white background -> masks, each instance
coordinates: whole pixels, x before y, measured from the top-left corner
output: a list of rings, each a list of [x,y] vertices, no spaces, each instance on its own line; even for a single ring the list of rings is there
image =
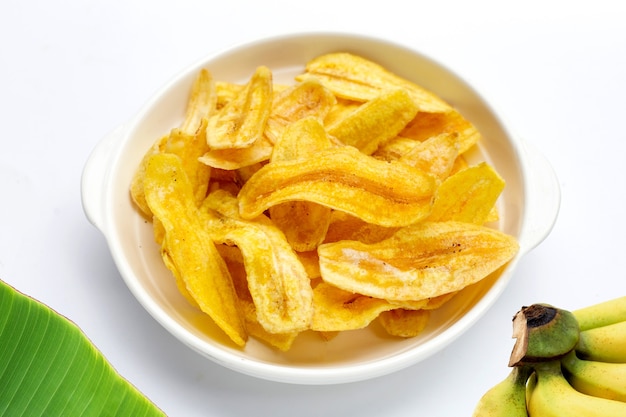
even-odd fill
[[[175,2],[138,0],[78,1],[2,0],[0,12],[0,279],[45,303],[77,323],[117,370],[171,416],[416,416],[469,416],[481,394],[506,375],[511,345],[511,317],[521,306],[540,301],[572,309],[626,293],[625,215],[626,14],[620,1],[429,1],[235,1],[179,0]],[[152,93],[184,67],[207,54],[236,43],[294,31],[343,31],[383,37],[426,53],[468,79],[501,110],[518,133],[548,157],[558,175],[562,193],[561,213],[550,237],[521,261],[510,285],[488,314],[446,349],[409,369],[370,381],[332,386],[297,386],[263,381],[229,371],[189,350],[156,323],[133,298],[115,268],[103,237],[84,217],[80,199],[80,175],[88,155],[102,137],[135,114]]]

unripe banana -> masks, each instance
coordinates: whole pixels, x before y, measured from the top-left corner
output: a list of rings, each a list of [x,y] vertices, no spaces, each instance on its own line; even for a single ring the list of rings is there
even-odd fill
[[[579,341],[576,350],[582,359],[599,361],[603,362],[626,363],[626,321],[616,323],[601,327],[590,329],[580,333]]]
[[[610,363],[594,361],[581,360],[576,355],[574,351],[562,358],[561,360],[566,378],[575,389],[585,394],[592,395],[598,397],[626,402],[626,363]]]
[[[577,391],[570,385],[561,372],[561,365],[559,361],[554,361],[535,364],[535,374],[529,380],[527,387],[527,407],[529,416],[547,417],[626,417],[626,403],[618,401],[605,399],[584,394]]]
[[[509,366],[516,366],[557,359],[563,356],[575,348],[579,340],[579,329],[577,320],[571,312],[545,304],[535,304],[522,308],[513,318],[513,337],[517,339],[510,357]]]
[[[526,404],[526,383],[532,369],[528,367],[521,366],[519,367],[514,367],[506,378],[488,390],[480,399],[471,417],[527,417]]]
[[[626,321],[626,296],[624,296],[572,311],[579,323],[580,332],[590,329],[608,325],[623,321]]]

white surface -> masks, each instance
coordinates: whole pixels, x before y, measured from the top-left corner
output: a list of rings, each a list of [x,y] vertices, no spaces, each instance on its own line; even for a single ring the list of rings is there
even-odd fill
[[[161,1],[8,1],[0,4],[0,118],[2,125],[0,160],[0,279],[45,303],[77,323],[116,368],[170,416],[316,415],[405,416],[469,416],[480,395],[507,373],[512,316],[522,305],[541,301],[573,309],[626,293],[622,237],[626,229],[623,160],[626,153],[626,134],[621,126],[626,108],[626,14],[620,1],[572,2],[526,1],[515,7],[500,1],[457,1],[419,2],[409,11],[406,2],[388,0],[380,3],[321,1],[298,4],[291,1],[253,2]],[[521,261],[509,287],[485,317],[444,351],[406,370],[370,381],[334,386],[294,386],[263,381],[231,372],[203,358],[176,340],[151,318],[131,295],[116,270],[102,235],[85,219],[80,202],[80,174],[91,149],[107,133],[131,117],[155,90],[182,68],[209,53],[239,42],[295,30],[339,30],[379,36],[423,51],[466,77],[502,109],[516,131],[549,158],[559,177],[562,195],[560,216],[550,237]]]

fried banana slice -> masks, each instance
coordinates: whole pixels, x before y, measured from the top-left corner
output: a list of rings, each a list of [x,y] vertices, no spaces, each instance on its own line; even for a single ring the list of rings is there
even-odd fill
[[[448,177],[438,188],[431,213],[428,217],[428,221],[447,221],[451,220],[471,223],[482,225],[491,218],[497,200],[505,186],[505,182],[495,170],[489,164],[482,162],[477,165],[464,169]]]
[[[448,177],[451,172],[459,153],[459,135],[455,133],[445,133],[430,138],[423,142],[419,142],[415,147],[400,157],[400,161],[416,167],[435,176],[442,181]]]
[[[288,351],[300,332],[280,333],[270,333],[260,324],[257,318],[257,311],[248,287],[247,276],[241,251],[237,247],[220,244],[216,246],[219,252],[225,261],[231,274],[245,319],[247,332],[251,335],[271,346],[283,351]]]
[[[332,213],[329,227],[324,240],[324,243],[336,242],[342,240],[353,240],[360,241],[364,243],[375,243],[390,237],[399,229],[396,227],[387,227],[369,223],[347,213],[335,210]]]
[[[188,101],[185,118],[183,122],[180,126],[180,130],[185,134],[191,136],[195,135],[200,127],[203,119],[207,119],[215,112],[217,105],[217,91],[214,80],[211,73],[205,69],[201,69],[193,84],[191,93]]]
[[[219,190],[210,194],[205,201],[203,209],[214,213],[209,223],[210,236],[215,242],[237,246],[241,251],[247,276],[249,290],[255,305],[258,320],[265,330],[271,333],[283,333],[298,332],[309,328],[313,313],[311,284],[304,267],[280,230],[264,214],[253,220],[244,220],[239,215],[236,197]]]
[[[303,201],[291,201],[279,204],[269,208],[270,217],[274,223],[285,235],[291,246],[298,252],[310,251],[315,249],[323,241],[330,223],[331,209],[313,202]],[[315,156],[320,151],[331,147],[331,143],[322,124],[315,117],[309,116],[288,125],[280,139],[275,145],[270,162],[287,161],[299,158]]]
[[[368,326],[382,312],[397,308],[397,307],[384,300],[374,298],[342,290],[327,283],[321,282],[313,289],[314,311],[312,326],[312,330],[325,332],[332,331],[340,331],[360,329]]]
[[[280,138],[288,125],[298,120],[308,117],[316,117],[322,122],[336,103],[336,99],[332,92],[323,86],[319,81],[312,79],[294,85],[285,90],[275,94],[273,100],[272,109],[267,122],[265,133],[268,138],[272,143],[276,143]]]
[[[202,119],[196,133],[192,135],[189,135],[180,129],[173,129],[166,142],[163,152],[174,154],[180,157],[183,168],[192,185],[196,205],[199,206],[206,196],[211,176],[211,168],[199,161],[199,157],[205,153],[208,148],[206,142],[205,130],[207,123],[207,119]]]
[[[467,151],[480,140],[481,135],[474,125],[466,119],[455,109],[448,110],[450,111],[437,113],[433,112],[424,112],[420,111],[413,120],[408,123],[408,124],[399,135],[405,137],[421,141],[427,140],[429,138],[444,133],[457,133],[459,136],[459,153],[461,154]]]
[[[387,333],[393,336],[401,337],[405,338],[414,337],[420,334],[427,326],[431,315],[430,310],[414,310],[396,309],[383,312],[379,315],[378,320]]]
[[[246,86],[214,116],[210,118],[207,128],[207,142],[211,150],[216,150],[248,147],[261,138],[271,111],[272,101],[272,73],[266,66],[259,66]]]
[[[397,136],[384,144],[372,155],[376,157],[389,161],[393,161],[398,160],[421,169],[432,174],[440,180],[443,180],[449,176],[455,167],[460,153],[459,135],[455,132],[453,133],[444,133],[431,137],[425,141],[421,141],[401,136]]]
[[[376,97],[365,103],[356,110],[328,127],[328,133],[346,145],[354,146],[362,152],[369,155],[373,153],[379,146],[397,135],[417,114],[418,108],[405,89],[395,89],[384,91]]]
[[[129,191],[130,191],[131,199],[142,215],[147,219],[152,219],[152,213],[145,199],[144,182],[145,174],[147,163],[152,156],[161,153],[165,146],[168,136],[165,135],[153,143],[153,144],[150,148],[144,155],[132,178]]]
[[[217,251],[195,203],[192,186],[185,173],[180,157],[172,154],[163,153],[152,156],[147,162],[144,183],[146,200],[152,212],[162,225],[165,231],[164,248],[167,252],[168,266],[175,265],[174,275],[179,276],[188,292],[193,298],[201,310],[210,316],[214,321],[237,345],[242,346],[246,343],[247,337],[243,316],[238,304],[237,296],[227,266]]]
[[[170,153],[180,157],[185,171],[192,183],[195,198],[198,205],[202,202],[206,195],[211,174],[211,168],[200,162],[198,158],[208,150],[205,133],[206,119],[201,119],[199,126],[194,134],[188,134],[180,128],[175,128],[167,135],[158,140],[145,155],[132,180],[130,189],[131,197],[144,216],[150,218],[152,214],[146,202],[143,187],[146,165],[151,156],[160,153]]]
[[[343,99],[339,97],[336,97],[336,104],[332,107],[330,111],[324,120],[324,125],[329,126],[348,116],[350,114],[358,109],[364,103],[360,101],[355,101]]]
[[[389,71],[380,65],[360,56],[348,53],[332,53],[317,57],[307,63],[304,73],[295,78],[300,81],[311,78],[317,78],[337,96],[346,99],[366,102],[376,97],[383,91],[398,88],[406,89],[420,110],[424,112],[440,113],[449,111],[451,107],[443,100],[431,92],[418,85],[403,78]]]
[[[344,290],[387,300],[421,300],[457,291],[484,278],[510,260],[518,251],[519,247],[515,238],[500,231],[467,223],[451,222],[422,222],[402,228],[390,238],[374,244],[365,244],[354,241],[344,241],[319,245],[318,250],[322,278],[327,282]]]
[[[453,292],[430,298],[421,300],[386,300],[398,307],[407,310],[431,310],[438,309],[455,296],[459,292],[457,291]]]
[[[245,148],[215,149],[208,150],[205,154],[198,158],[200,162],[210,167],[226,170],[236,170],[248,167],[269,160],[273,150],[273,144],[263,135],[259,140],[255,141],[251,146]]]
[[[436,181],[431,175],[403,163],[385,162],[363,154],[353,147],[344,146],[331,148],[318,152],[315,157],[269,163],[252,175],[243,186],[238,196],[240,213],[243,218],[250,219],[256,217],[272,206],[289,201],[303,200],[313,202],[354,215],[368,222],[385,226],[402,226],[414,223],[424,218],[430,213],[433,195],[436,189]]]
[[[145,200],[143,185],[146,164],[152,155],[163,152],[173,153],[181,157],[187,174],[193,182],[194,192],[198,202],[202,201],[206,195],[211,171],[209,167],[198,165],[198,158],[208,151],[205,133],[207,120],[216,112],[217,90],[211,73],[207,69],[202,69],[196,78],[192,87],[188,101],[184,119],[179,128],[172,129],[169,134],[164,136],[157,140],[144,156],[132,180],[130,190],[132,199],[145,217],[150,218],[152,214]]]

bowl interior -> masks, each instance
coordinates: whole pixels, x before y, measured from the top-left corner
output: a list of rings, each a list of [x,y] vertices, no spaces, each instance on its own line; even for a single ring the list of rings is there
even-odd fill
[[[435,311],[426,330],[419,337],[403,340],[389,337],[375,323],[366,329],[342,333],[330,341],[324,341],[316,335],[305,333],[298,338],[289,352],[279,352],[253,339],[243,350],[234,346],[211,321],[208,317],[189,305],[179,293],[170,272],[163,266],[158,248],[153,239],[151,224],[146,222],[134,208],[129,197],[128,187],[135,170],[147,149],[160,137],[181,122],[191,85],[199,69],[205,66],[217,79],[244,83],[258,65],[266,65],[273,71],[275,82],[292,83],[294,76],[302,71],[307,61],[320,54],[339,51],[353,52],[375,61],[392,71],[423,86],[444,98],[476,125],[484,139],[469,155],[469,159],[489,161],[507,181],[507,186],[499,202],[500,218],[498,228],[519,237],[524,209],[524,180],[517,144],[493,110],[467,83],[446,68],[428,58],[401,46],[359,36],[332,34],[305,34],[274,38],[241,46],[210,57],[190,67],[162,88],[129,125],[125,140],[114,156],[106,199],[107,225],[106,235],[117,266],[132,292],[146,309],[175,336],[195,350],[217,362],[243,373],[278,381],[301,383],[329,383],[353,381],[381,375],[422,360],[447,345],[478,319],[495,300],[509,280],[516,260],[491,277],[465,289],[442,308]]]

